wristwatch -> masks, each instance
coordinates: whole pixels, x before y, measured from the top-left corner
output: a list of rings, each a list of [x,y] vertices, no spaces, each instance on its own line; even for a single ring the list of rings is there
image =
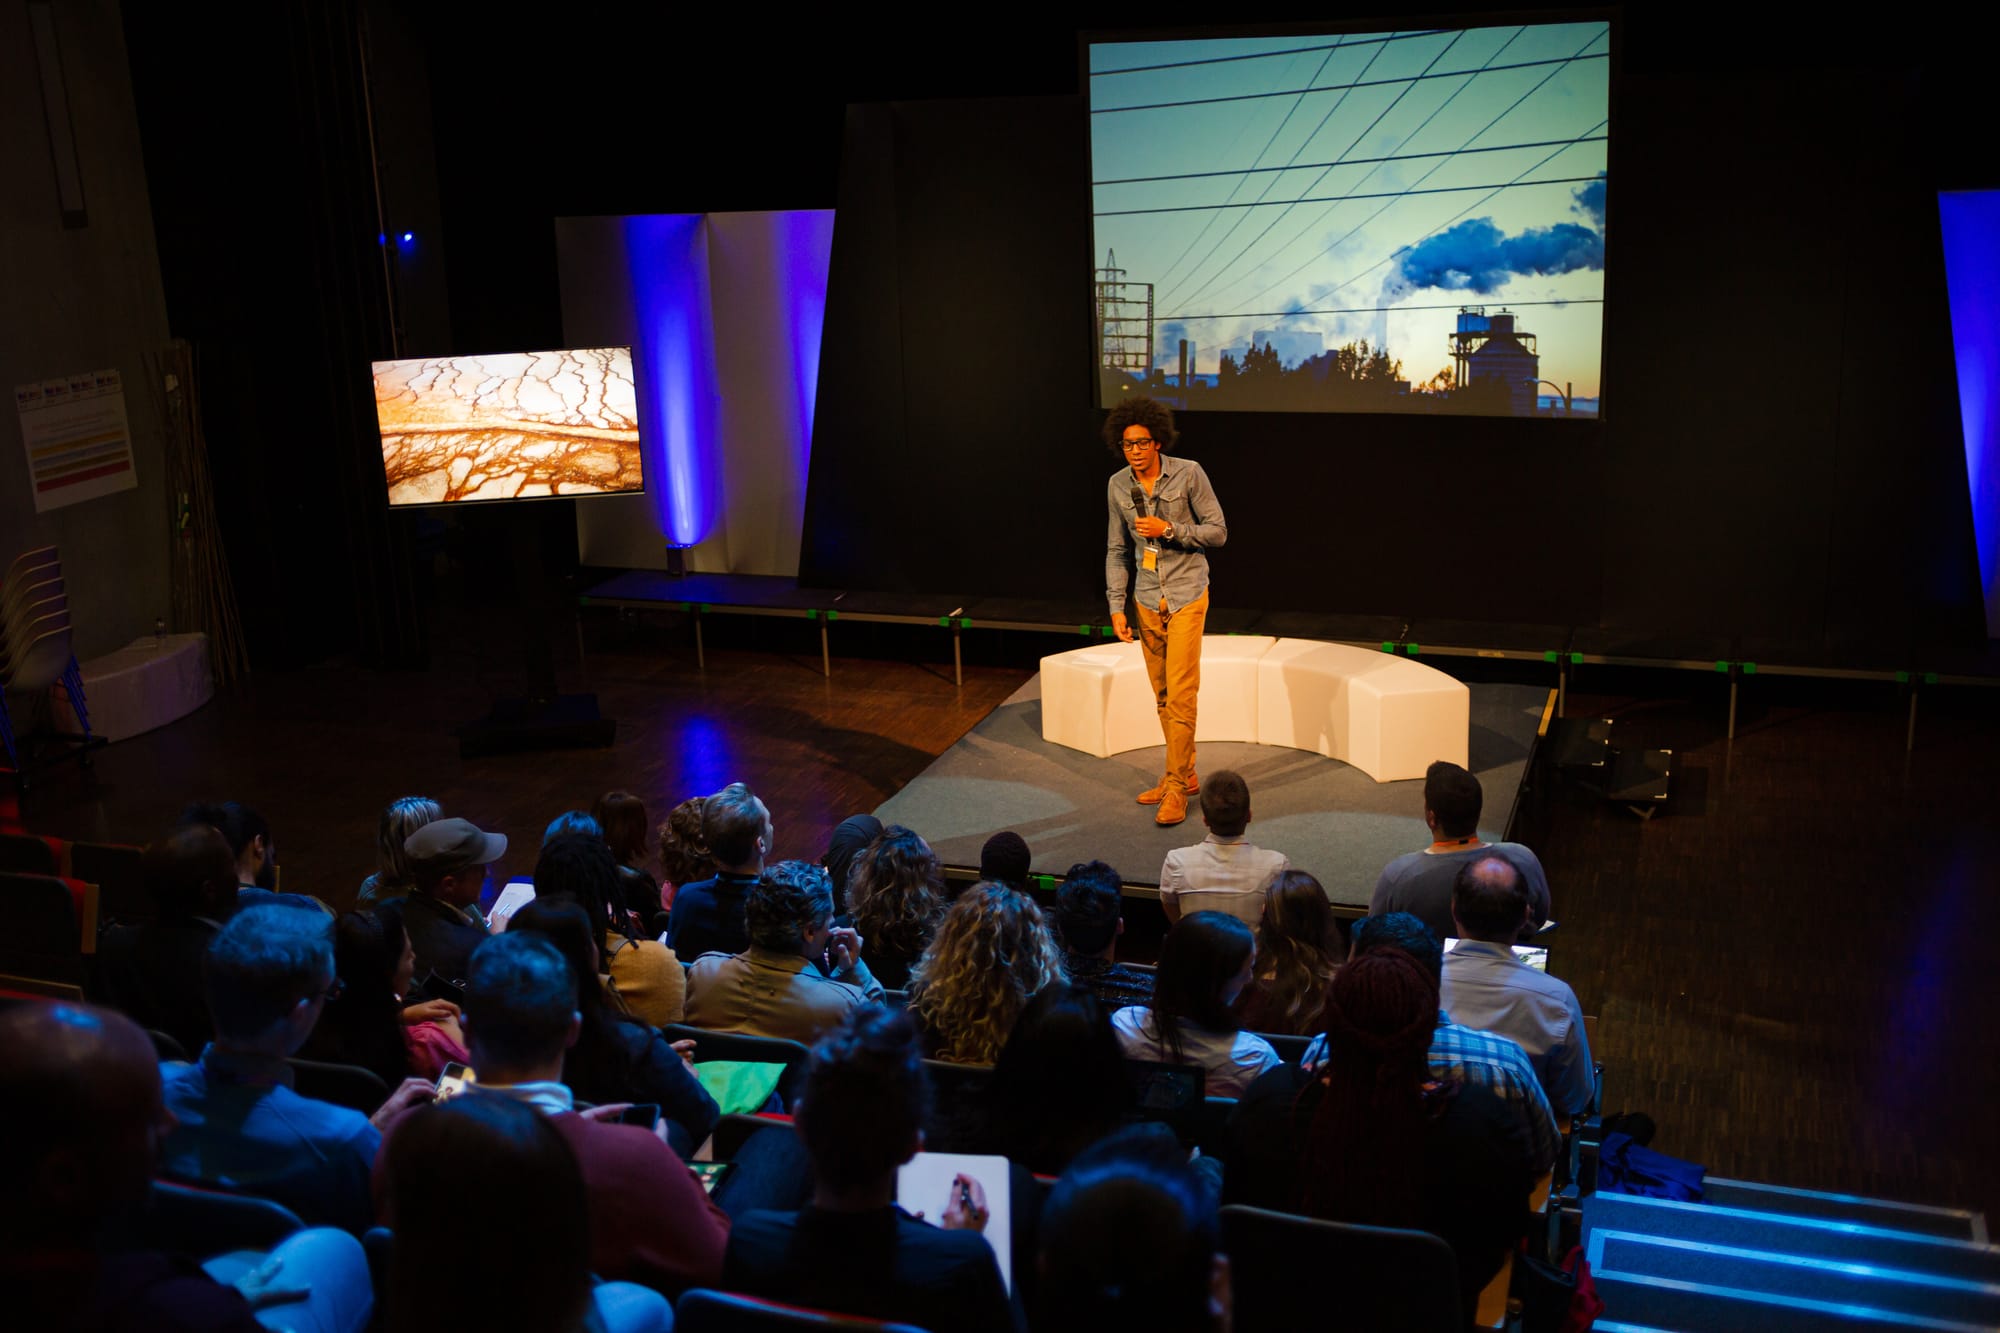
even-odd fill
[[[1172,523],[1169,522],[1162,534],[1163,538],[1169,540],[1173,538],[1174,529]]]

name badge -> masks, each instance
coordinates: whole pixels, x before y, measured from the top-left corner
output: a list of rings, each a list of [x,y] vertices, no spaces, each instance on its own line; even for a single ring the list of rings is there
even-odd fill
[[[1161,548],[1150,546],[1143,548],[1142,557],[1142,568],[1147,571],[1156,571],[1158,566],[1158,560]]]

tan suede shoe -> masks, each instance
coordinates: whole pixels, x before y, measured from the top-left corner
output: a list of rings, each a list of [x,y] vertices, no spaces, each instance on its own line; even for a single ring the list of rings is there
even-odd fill
[[[1187,796],[1176,787],[1170,787],[1164,789],[1155,818],[1155,823],[1160,826],[1176,825],[1184,821],[1188,812]]]
[[[1139,794],[1136,798],[1137,803],[1150,806],[1160,804],[1169,781],[1164,776],[1159,784]],[[1191,798],[1199,794],[1198,773],[1191,774],[1190,784],[1187,790],[1187,796]]]

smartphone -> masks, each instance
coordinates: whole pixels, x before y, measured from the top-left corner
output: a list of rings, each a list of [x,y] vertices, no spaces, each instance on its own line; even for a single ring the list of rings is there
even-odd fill
[[[661,1107],[657,1104],[632,1104],[619,1113],[618,1123],[638,1126],[651,1130],[655,1128],[661,1116]]]
[[[463,1093],[467,1086],[477,1081],[474,1071],[463,1063],[451,1062],[445,1066],[438,1079],[434,1095],[435,1101],[442,1102]]]
[[[733,1164],[726,1162],[693,1162],[688,1164],[701,1183],[706,1193],[712,1195],[720,1182],[733,1168]]]

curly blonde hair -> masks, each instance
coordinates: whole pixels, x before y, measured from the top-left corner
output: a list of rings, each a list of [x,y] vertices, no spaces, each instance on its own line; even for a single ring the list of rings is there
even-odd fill
[[[908,1008],[938,1044],[937,1058],[956,1063],[993,1064],[1026,1003],[1048,984],[1067,980],[1060,951],[1039,908],[1030,898],[998,883],[982,882],[965,891],[946,912],[928,948],[912,970]]]
[[[943,910],[944,877],[940,858],[916,832],[902,826],[889,826],[853,860],[847,883],[848,908],[863,939],[910,959],[920,953],[929,939]]]

